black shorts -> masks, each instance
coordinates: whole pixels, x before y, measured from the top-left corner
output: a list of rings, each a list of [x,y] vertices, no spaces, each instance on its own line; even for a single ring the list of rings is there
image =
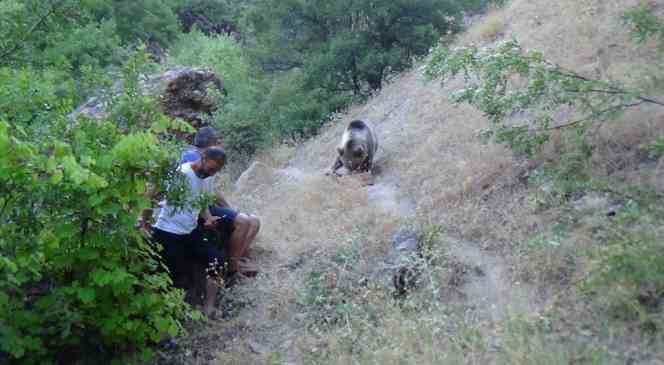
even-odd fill
[[[203,265],[206,269],[207,274],[211,276],[220,276],[223,272],[224,257],[218,248],[213,244],[205,239],[199,228],[195,229],[192,233],[183,235],[175,234],[161,230],[157,228],[153,228],[152,239],[163,246],[162,257],[171,274],[174,279],[187,274],[191,262],[197,262]]]

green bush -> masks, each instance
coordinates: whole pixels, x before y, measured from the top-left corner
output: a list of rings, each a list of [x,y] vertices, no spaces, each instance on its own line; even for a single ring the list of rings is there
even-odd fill
[[[381,88],[384,80],[390,73],[402,71],[411,66],[413,57],[425,54],[442,34],[460,29],[458,19],[462,6],[457,2],[442,0],[400,0],[391,2],[321,1],[267,1],[257,3],[247,17],[256,35],[259,50],[257,54],[263,67],[268,70],[291,70],[295,68],[306,69],[308,88],[323,88],[335,93],[352,93],[357,96],[365,96]]]
[[[651,7],[645,3],[627,11],[623,17],[624,23],[629,27],[632,34],[639,42],[645,42],[647,39],[654,38],[660,43],[660,47],[664,48],[664,22],[654,14]]]
[[[8,353],[13,361],[25,363],[42,363],[48,361],[72,362],[85,356],[103,362],[139,354],[144,358],[150,355],[150,346],[168,336],[175,336],[183,331],[181,321],[192,315],[183,301],[183,292],[172,288],[170,279],[158,260],[157,249],[146,242],[135,228],[139,211],[151,205],[145,194],[148,185],[164,186],[164,172],[170,169],[173,152],[153,131],[164,131],[164,125],[181,127],[159,114],[147,114],[149,119],[137,120],[129,114],[124,125],[106,120],[101,121],[82,119],[73,122],[66,115],[70,110],[64,97],[51,112],[30,105],[43,105],[39,99],[57,89],[57,83],[48,83],[49,76],[26,73],[16,80],[17,84],[3,92],[18,92],[14,97],[22,96],[20,83],[44,87],[41,93],[22,95],[28,98],[13,111],[10,105],[3,105],[0,129],[0,351]],[[128,70],[134,70],[143,58],[130,59]],[[26,124],[36,116],[43,119],[44,125]]]
[[[67,77],[67,73],[56,70],[49,70],[41,72],[32,68],[14,69],[5,67],[0,69],[0,82],[3,86],[0,90],[0,118],[18,126],[36,129],[42,127],[46,127],[54,115],[62,114],[63,110],[71,108],[71,100],[75,95],[74,84]]]
[[[117,25],[117,32],[126,44],[138,41],[146,41],[153,40],[163,45],[167,45],[176,38],[180,31],[180,25],[174,10],[178,4],[179,0],[144,0],[140,1],[128,0],[114,0],[108,5],[113,11],[113,18]]]
[[[595,262],[588,280],[583,283],[583,288],[595,297],[604,310],[613,317],[638,322],[643,329],[660,331],[664,323],[664,312],[659,304],[664,295],[664,257],[662,253],[664,238],[659,230],[664,214],[656,199],[646,198],[646,193],[641,193],[643,200],[629,200],[606,225],[599,234],[603,245],[593,250],[591,256]]]

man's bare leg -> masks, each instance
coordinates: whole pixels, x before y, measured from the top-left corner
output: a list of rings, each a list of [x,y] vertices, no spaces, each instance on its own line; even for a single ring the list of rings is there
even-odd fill
[[[247,258],[249,249],[255,240],[258,233],[260,229],[260,220],[254,214],[249,214],[248,219],[249,228],[246,236],[244,242],[244,249],[241,256]]]
[[[231,272],[235,272],[239,271],[239,261],[238,259],[242,257],[244,252],[244,242],[249,231],[250,227],[248,217],[243,214],[238,214],[235,220],[234,230],[230,237],[229,258],[230,260],[229,265],[229,269]]]
[[[252,219],[252,227],[253,229],[248,238],[247,248],[252,245],[253,245],[260,230],[261,224],[260,219],[256,216],[252,214],[250,216]]]
[[[230,259],[231,263],[229,267],[230,271],[240,272],[249,275],[257,273],[254,269],[241,267],[241,263],[247,259],[249,248],[254,241],[260,228],[260,220],[254,215],[248,215],[240,212],[237,217],[235,223],[235,229],[231,238]]]

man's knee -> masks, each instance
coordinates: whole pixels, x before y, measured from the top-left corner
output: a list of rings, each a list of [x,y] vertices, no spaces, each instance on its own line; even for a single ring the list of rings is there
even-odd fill
[[[260,230],[261,223],[259,218],[256,216],[252,214],[253,215],[250,215],[251,220],[251,224],[254,231],[257,232]]]
[[[243,213],[239,213],[236,217],[236,218],[234,223],[236,228],[240,227],[244,228],[248,228],[251,224],[252,219],[247,215]]]

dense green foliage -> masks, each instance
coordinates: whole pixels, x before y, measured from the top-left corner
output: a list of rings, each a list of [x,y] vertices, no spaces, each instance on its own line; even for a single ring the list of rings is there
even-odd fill
[[[147,243],[134,227],[140,210],[151,205],[145,194],[148,184],[163,186],[165,171],[170,171],[173,154],[167,144],[161,143],[158,133],[170,128],[183,129],[189,126],[168,119],[157,110],[156,104],[137,94],[136,82],[143,54],[139,53],[125,65],[126,92],[116,100],[111,115],[119,119],[101,121],[81,119],[75,122],[66,117],[71,110],[71,100],[60,94],[57,99],[49,97],[60,85],[52,79],[53,75],[4,70],[3,74],[19,76],[3,79],[8,96],[27,97],[32,103],[3,103],[0,107],[0,276],[0,350],[23,362],[60,361],[74,361],[82,356],[108,359],[141,350],[149,356],[148,344],[157,342],[169,335],[174,336],[182,331],[181,321],[189,315],[181,292],[170,287],[171,282],[157,259],[155,248]],[[38,87],[43,94],[24,94],[25,83]]]
[[[258,41],[264,48],[259,56],[263,66],[268,69],[280,70],[296,67],[304,69],[308,86],[320,86],[329,90],[351,92],[356,95],[364,95],[381,88],[383,82],[390,72],[398,72],[410,66],[413,57],[425,54],[441,35],[458,29],[457,17],[461,8],[456,2],[441,0],[408,0],[384,2],[344,1],[263,1],[258,3],[248,17],[255,30]]]
[[[179,32],[179,25],[173,10],[179,3],[174,0],[128,1],[94,0],[7,0],[0,3],[0,65],[32,64],[79,68],[83,65],[104,66],[118,62],[123,51],[120,47],[137,41],[155,41],[165,45]]]

